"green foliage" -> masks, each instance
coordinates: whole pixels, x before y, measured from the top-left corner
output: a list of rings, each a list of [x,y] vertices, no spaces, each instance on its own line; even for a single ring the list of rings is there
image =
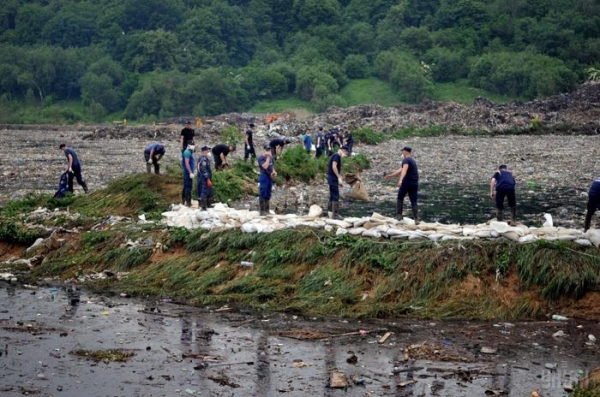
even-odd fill
[[[346,86],[340,91],[340,95],[348,106],[371,104],[378,104],[382,106],[397,106],[401,101],[396,91],[392,88],[390,84],[372,76],[371,78],[350,80]]]
[[[150,0],[92,2],[88,0],[73,2],[51,0],[40,2],[13,1],[6,6],[0,22],[0,92],[5,101],[14,105],[0,107],[0,122],[52,122],[105,121],[114,116],[150,121],[187,114],[202,116],[247,110],[262,102],[258,107],[269,107],[268,101],[302,101],[302,108],[319,111],[331,106],[364,103],[394,105],[401,101],[416,102],[432,94],[432,83],[454,83],[468,76],[470,86],[515,99],[528,99],[567,91],[587,77],[592,78],[600,62],[600,5],[590,0],[575,5],[557,1],[503,3],[474,0],[372,1],[300,0],[279,2]],[[339,93],[351,79],[371,80],[378,76],[391,86],[391,93],[376,84],[372,93],[364,93],[368,88]]]
[[[286,180],[293,179],[308,182],[314,178],[318,173],[324,169],[324,166],[322,162],[323,159],[313,159],[306,151],[302,145],[295,145],[288,148],[284,151],[283,155],[279,157],[275,165],[275,168],[278,174],[278,178],[282,178]]]
[[[243,140],[243,133],[235,126],[226,126],[221,131],[221,138],[224,143],[232,145],[239,145]]]
[[[376,132],[369,128],[363,127],[352,132],[355,141],[358,142],[369,145],[376,145],[383,142],[385,140],[385,136],[381,133]]]
[[[49,234],[41,229],[30,229],[21,224],[11,220],[0,221],[0,241],[15,244],[28,246],[35,242],[36,238],[45,237]]]

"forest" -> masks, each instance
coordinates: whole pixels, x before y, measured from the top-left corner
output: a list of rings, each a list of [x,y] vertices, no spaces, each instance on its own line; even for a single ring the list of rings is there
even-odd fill
[[[330,106],[350,106],[342,92],[351,83],[363,82],[362,90],[369,91],[373,84],[385,84],[399,104],[434,99],[435,87],[466,87],[513,100],[529,100],[568,91],[597,73],[600,63],[600,2],[594,0],[43,0],[4,0],[0,15],[0,122],[32,122],[49,119],[56,122],[101,121],[117,117],[148,122],[183,115],[208,116],[222,113],[247,111],[258,103],[290,99],[305,104],[313,111],[322,111]]]

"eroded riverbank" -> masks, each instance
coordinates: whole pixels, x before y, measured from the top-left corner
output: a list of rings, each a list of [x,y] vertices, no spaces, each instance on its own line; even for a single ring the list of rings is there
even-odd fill
[[[600,335],[600,324],[571,319],[567,321],[505,322],[432,322],[398,318],[385,320],[357,321],[320,317],[304,318],[283,314],[260,315],[233,311],[226,307],[191,308],[162,301],[149,303],[131,299],[94,296],[83,290],[76,301],[61,288],[17,289],[2,283],[0,291],[4,304],[0,314],[0,340],[3,346],[0,362],[0,382],[3,396],[37,395],[44,396],[167,396],[184,395],[221,396],[434,396],[530,395],[536,389],[543,397],[566,396],[565,388],[597,366],[598,348],[589,335]],[[105,351],[119,348],[134,355],[126,362],[95,361],[72,353],[79,351]],[[348,388],[331,388],[331,373],[334,369],[348,377]],[[393,332],[383,343],[377,343],[387,332]]]

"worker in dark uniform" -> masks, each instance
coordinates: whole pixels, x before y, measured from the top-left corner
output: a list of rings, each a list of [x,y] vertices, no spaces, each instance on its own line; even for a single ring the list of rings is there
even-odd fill
[[[210,162],[209,155],[210,148],[204,145],[201,149],[201,154],[198,159],[197,166],[197,177],[198,175],[197,183],[198,197],[199,205],[202,210],[207,210],[209,192],[212,187],[212,175]]]
[[[272,156],[271,148],[269,144],[264,144],[264,154],[258,157],[259,173],[259,208],[261,216],[269,215],[270,211],[270,202],[272,190],[273,180],[277,174],[274,168],[274,160]]]
[[[195,176],[194,172],[195,170],[193,153],[195,149],[194,143],[192,140],[184,151],[182,155],[183,180],[182,199],[182,203],[187,206],[191,208],[191,199],[193,184],[193,180]]]
[[[185,125],[180,134],[180,146],[182,154],[183,152],[186,148],[187,148],[190,143],[194,141],[195,134],[195,130],[193,129],[191,125],[191,121],[187,120],[189,121],[186,121]]]
[[[224,166],[228,165],[227,161],[227,157],[229,153],[235,151],[236,146],[232,144],[226,145],[228,144],[218,144],[212,148],[212,152],[215,163],[215,170],[221,170]]]
[[[504,199],[507,198],[511,213],[511,223],[516,223],[516,205],[515,184],[515,180],[511,172],[507,170],[507,165],[500,165],[497,172],[495,172],[490,181],[490,198],[495,199],[496,213],[496,217],[498,221],[503,221],[503,217]]]
[[[291,142],[288,138],[275,138],[269,142],[269,146],[272,154],[273,161],[276,161],[277,159],[278,154],[281,154],[285,145]]]
[[[411,205],[415,223],[419,224],[418,211],[418,184],[419,178],[417,165],[415,161],[412,157],[412,150],[409,146],[402,149],[403,159],[400,168],[384,177],[385,180],[391,179],[395,176],[400,175],[397,185],[398,189],[397,204],[396,208],[398,217],[402,220],[403,208],[403,201],[407,194],[408,194]]]
[[[348,147],[348,155],[351,156],[353,151],[353,149],[354,139],[351,131],[350,130],[346,130],[343,140],[345,145]]]
[[[154,170],[155,174],[159,174],[160,168],[160,159],[164,156],[165,152],[164,146],[159,143],[153,143],[147,147],[144,151],[144,158],[146,163],[146,167],[147,173],[151,173],[151,167],[154,166]]]
[[[329,202],[328,209],[330,213],[330,218],[338,218],[339,202],[339,189],[341,182],[341,177],[342,157],[347,156],[348,150],[347,146],[342,146],[339,150],[330,157],[327,168],[327,179],[329,187]]]
[[[587,232],[589,229],[591,224],[591,220],[596,210],[600,208],[600,175],[593,182],[589,190],[588,197],[587,210],[584,225],[584,232]]]
[[[256,157],[256,154],[253,141],[253,128],[256,126],[252,123],[248,124],[248,128],[245,133],[244,152],[244,161],[248,161],[246,160],[251,156],[253,161]]]
[[[322,156],[325,149],[325,137],[323,133],[323,127],[319,127],[316,137],[316,141],[315,145],[316,149],[316,158],[320,158]]]
[[[88,193],[88,189],[87,184],[84,179],[82,175],[81,165],[77,155],[73,149],[67,146],[63,142],[58,146],[65,154],[68,161],[67,171],[68,173],[68,191],[74,193],[73,180],[76,179],[78,184],[83,188],[85,193]]]

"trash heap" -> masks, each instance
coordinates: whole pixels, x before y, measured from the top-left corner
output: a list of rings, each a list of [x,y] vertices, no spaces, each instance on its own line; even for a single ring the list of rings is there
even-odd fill
[[[279,230],[303,227],[320,229],[340,235],[346,234],[374,238],[441,241],[456,240],[460,241],[482,239],[490,240],[503,238],[522,244],[534,242],[541,239],[549,241],[571,241],[584,246],[600,246],[600,230],[593,229],[584,234],[581,230],[550,226],[538,228],[523,225],[511,226],[505,222],[494,221],[475,225],[446,224],[422,222],[418,224],[408,217],[399,220],[376,213],[365,217],[351,217],[339,220],[323,217],[323,209],[317,205],[312,205],[307,215],[299,215],[293,214],[260,216],[258,211],[232,209],[221,203],[217,203],[214,207],[204,211],[197,209],[174,204],[169,212],[163,212],[163,221],[167,226],[191,229],[221,230],[226,229],[240,229],[246,233],[269,233]]]

